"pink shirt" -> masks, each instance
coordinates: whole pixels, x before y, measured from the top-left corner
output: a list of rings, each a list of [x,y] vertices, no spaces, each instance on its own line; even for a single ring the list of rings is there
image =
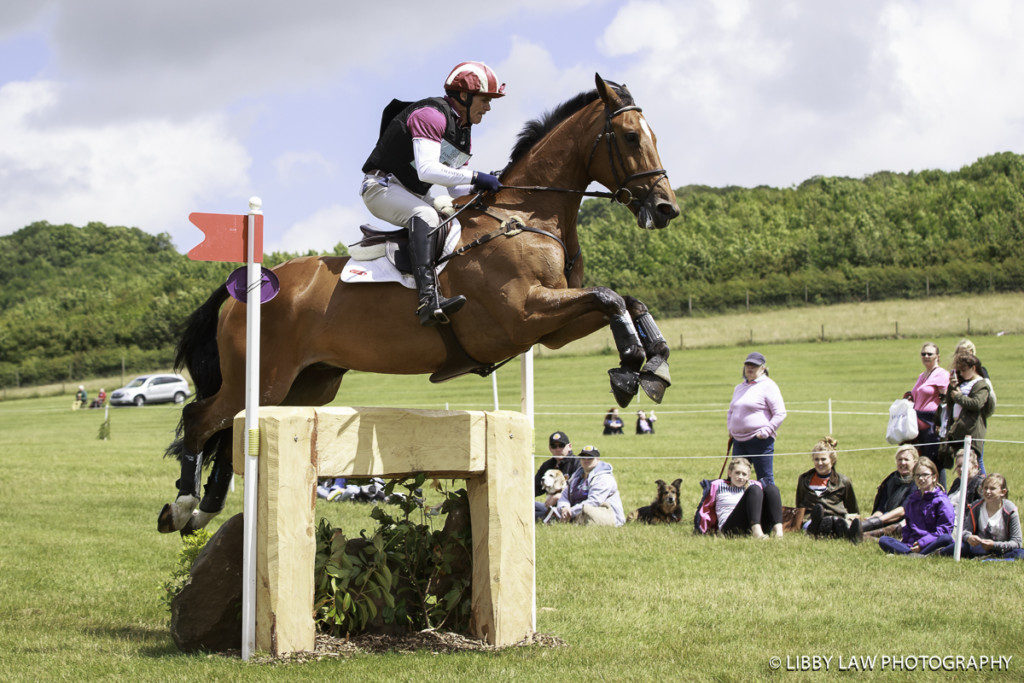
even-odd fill
[[[752,382],[744,381],[735,387],[733,397],[727,415],[727,423],[730,436],[737,441],[748,441],[752,438],[767,438],[775,436],[778,428],[787,415],[781,393],[776,383],[767,376],[763,375]]]
[[[931,372],[927,371],[922,372],[911,392],[915,411],[934,411],[938,409],[939,403],[939,393],[947,388],[950,376],[948,371],[940,367],[936,366]]]

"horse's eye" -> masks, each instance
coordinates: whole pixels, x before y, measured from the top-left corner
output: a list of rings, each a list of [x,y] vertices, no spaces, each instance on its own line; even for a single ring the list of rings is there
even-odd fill
[[[628,143],[633,144],[637,144],[639,141],[639,136],[636,132],[632,131],[627,131],[624,137]]]

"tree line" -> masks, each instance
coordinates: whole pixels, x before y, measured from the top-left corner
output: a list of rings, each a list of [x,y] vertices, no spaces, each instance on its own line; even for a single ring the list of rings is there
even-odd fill
[[[863,178],[815,177],[791,188],[686,186],[675,190],[682,214],[662,231],[641,231],[626,208],[603,200],[586,200],[580,210],[579,229],[588,286],[603,285],[641,298],[659,315],[725,310],[750,304],[780,306],[968,292],[1021,290],[1024,286],[1024,156],[1006,152],[984,157],[958,171],[880,172]],[[139,229],[93,223],[80,227],[39,222],[0,238],[0,386],[35,384],[119,372],[123,361],[127,370],[142,371],[169,365],[183,321],[239,264],[195,262],[177,251],[167,233],[152,235]],[[300,254],[277,252],[264,257],[269,267]],[[343,256],[347,250],[339,243],[332,252]]]

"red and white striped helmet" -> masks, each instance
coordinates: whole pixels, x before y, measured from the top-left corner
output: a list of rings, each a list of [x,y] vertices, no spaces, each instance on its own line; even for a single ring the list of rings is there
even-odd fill
[[[446,79],[444,87],[446,91],[452,91],[483,94],[493,97],[504,97],[505,84],[501,83],[493,70],[484,63],[475,61],[468,61],[461,63],[454,67]]]

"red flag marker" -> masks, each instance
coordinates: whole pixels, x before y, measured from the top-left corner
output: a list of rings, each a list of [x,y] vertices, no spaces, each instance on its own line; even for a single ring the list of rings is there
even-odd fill
[[[246,215],[203,213],[191,213],[188,219],[205,234],[205,240],[188,252],[187,256],[193,260],[210,261],[247,262],[247,244]],[[255,215],[254,262],[261,263],[263,259],[262,233],[263,229],[263,215]]]

